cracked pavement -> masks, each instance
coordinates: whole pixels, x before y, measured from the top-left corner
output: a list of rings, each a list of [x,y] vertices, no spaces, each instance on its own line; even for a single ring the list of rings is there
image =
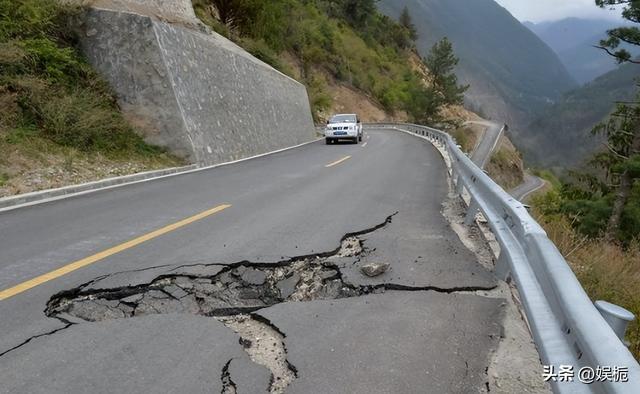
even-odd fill
[[[428,143],[400,133],[371,130],[368,147],[352,145],[325,146],[320,143],[218,169],[140,184],[0,214],[0,283],[3,288],[57,266],[210,206],[212,200],[234,204],[229,210],[25,292],[0,303],[0,392],[73,392],[340,393],[486,392],[489,384],[488,368],[504,334],[505,299],[483,295],[500,286],[488,268],[463,244],[441,212],[449,190],[444,165],[436,150]],[[370,262],[390,263],[389,271],[373,279],[362,274],[359,267]],[[323,165],[347,154],[353,158],[329,170]]]

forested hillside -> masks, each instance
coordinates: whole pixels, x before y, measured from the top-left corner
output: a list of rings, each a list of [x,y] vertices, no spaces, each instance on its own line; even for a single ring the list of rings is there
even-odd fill
[[[328,115],[332,98],[330,85],[341,84],[361,91],[390,114],[403,115],[413,120],[428,123],[434,121],[441,105],[440,98],[429,86],[430,82],[424,66],[415,51],[415,33],[410,26],[405,26],[378,12],[375,0],[342,0],[338,1],[318,0],[314,1],[288,0],[229,2],[224,1],[194,0],[194,7],[199,18],[219,33],[228,37],[257,57],[285,73],[303,82],[308,88],[317,122]]]
[[[600,140],[596,137],[592,136],[590,132],[595,125],[603,121],[612,111],[615,106],[615,101],[633,100],[636,89],[636,79],[640,77],[640,66],[633,64],[625,64],[582,87],[568,93],[556,103],[545,108],[537,119],[533,121],[529,127],[532,136],[529,142],[529,148],[524,150],[525,156],[534,164],[547,166],[570,167],[578,165],[600,147]]]
[[[382,0],[379,4],[382,12],[395,18],[399,16],[402,9],[407,6],[413,16],[418,32],[418,49],[423,52],[445,35],[452,41],[460,60],[459,72],[462,79],[471,86],[467,94],[468,103],[482,114],[498,121],[504,121],[513,126],[520,123],[546,104],[560,97],[562,93],[577,86],[552,50],[503,8],[492,0],[450,0],[446,1],[430,0]],[[518,132],[517,127],[512,127],[513,132]]]

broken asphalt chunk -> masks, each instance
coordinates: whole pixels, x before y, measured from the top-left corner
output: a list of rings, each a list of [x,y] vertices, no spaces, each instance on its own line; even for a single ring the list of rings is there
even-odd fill
[[[391,264],[385,263],[370,263],[363,265],[361,268],[361,272],[366,275],[370,277],[375,277],[381,275],[386,272],[389,268]]]

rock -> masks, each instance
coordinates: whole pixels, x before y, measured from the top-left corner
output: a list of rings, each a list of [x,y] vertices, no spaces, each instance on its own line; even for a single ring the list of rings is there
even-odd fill
[[[254,269],[247,269],[242,275],[242,280],[246,283],[253,285],[261,285],[265,283],[267,277],[265,273],[262,271]]]
[[[127,303],[136,303],[143,299],[144,294],[135,294],[130,296],[129,296],[122,299],[121,301]]]
[[[170,285],[166,287],[163,289],[174,297],[178,299],[180,299],[188,295],[188,293],[183,290],[183,289],[176,285]]]
[[[260,300],[262,293],[258,289],[250,288],[244,288],[239,291],[238,298],[239,298],[243,300]]]
[[[371,277],[375,277],[380,275],[384,273],[389,269],[390,265],[391,264],[385,263],[368,263],[361,267],[361,272],[367,276]]]
[[[322,280],[325,280],[336,277],[338,275],[338,271],[331,269],[329,270],[325,270],[321,271],[319,275]]]
[[[300,274],[295,273],[291,276],[283,280],[279,281],[276,285],[280,292],[282,298],[285,299],[292,295],[295,291],[296,287],[299,282],[301,278]]]

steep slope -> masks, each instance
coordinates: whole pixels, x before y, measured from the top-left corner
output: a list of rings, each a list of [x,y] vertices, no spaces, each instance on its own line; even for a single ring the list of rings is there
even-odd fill
[[[396,18],[406,5],[419,32],[418,48],[424,56],[436,41],[446,36],[453,42],[456,53],[460,58],[459,77],[472,86],[467,94],[468,105],[489,118],[507,122],[514,126],[523,125],[532,114],[549,102],[557,99],[565,92],[575,87],[575,83],[553,51],[507,11],[492,0],[478,0],[474,1],[460,0],[439,1],[435,0],[383,0],[378,4],[382,12]],[[516,134],[520,127],[511,127]]]
[[[610,57],[603,55],[602,51],[593,46],[606,36],[606,31],[623,24],[608,20],[571,18],[567,18],[559,21],[547,22],[535,24],[528,22],[523,23],[556,52],[560,59],[574,79],[581,84],[587,83],[604,74],[617,68],[616,62]],[[633,54],[640,54],[637,49],[626,46]]]
[[[592,82],[567,94],[555,104],[549,106],[542,111],[540,116],[527,127],[535,133],[524,151],[526,158],[534,163],[546,166],[556,166],[565,167],[579,164],[598,148],[599,144],[598,138],[592,137],[589,132],[593,127],[604,119],[613,109],[616,101],[623,101],[632,99],[636,90],[635,80],[640,76],[640,66],[632,64],[627,64],[598,78]]]

